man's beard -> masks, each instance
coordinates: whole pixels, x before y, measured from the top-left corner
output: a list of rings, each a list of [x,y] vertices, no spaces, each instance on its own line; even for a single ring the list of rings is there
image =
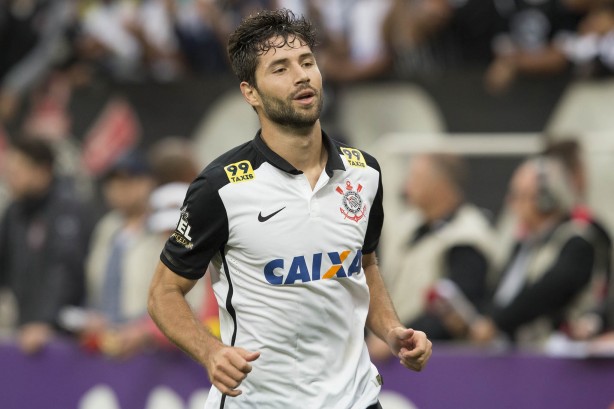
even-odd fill
[[[313,98],[317,98],[317,105],[315,111],[310,108],[306,108],[304,112],[298,109],[293,106],[294,100],[293,96],[286,101],[274,97],[262,96],[263,109],[266,116],[272,121],[280,125],[291,128],[305,128],[313,126],[319,118],[322,110],[323,102],[323,98],[321,98],[321,93],[315,93]]]

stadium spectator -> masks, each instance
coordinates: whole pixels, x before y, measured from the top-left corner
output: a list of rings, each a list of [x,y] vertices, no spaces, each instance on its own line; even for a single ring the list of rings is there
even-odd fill
[[[577,33],[566,37],[559,44],[560,51],[565,57],[567,62],[573,66],[575,76],[579,78],[597,78],[611,76],[614,72],[614,2],[610,1],[597,2],[593,1],[594,5],[580,23]]]
[[[609,233],[604,225],[596,216],[585,200],[588,186],[587,176],[581,146],[576,138],[562,139],[555,139],[551,137],[543,152],[545,156],[552,157],[558,160],[564,167],[569,178],[570,186],[574,194],[574,206],[571,213],[572,220],[586,228],[586,237],[593,246],[595,254],[594,270],[592,278],[592,297],[597,305],[586,305],[586,311],[578,311],[579,316],[569,320],[568,334],[576,339],[585,339],[595,336],[605,328],[606,302],[607,288],[612,279],[612,241]]]
[[[438,281],[445,278],[450,280],[476,308],[482,304],[487,293],[487,276],[491,266],[493,250],[493,233],[489,221],[477,207],[466,201],[464,191],[467,183],[468,173],[466,165],[462,158],[449,154],[422,154],[411,158],[405,192],[409,206],[407,212],[394,222],[395,242],[383,242],[381,253],[384,279],[400,319],[407,326],[425,331],[434,340],[448,340],[465,336],[452,328],[448,328],[440,313],[432,310],[428,305],[429,295]],[[373,337],[369,337],[370,352],[380,358],[391,356],[385,349],[380,354],[379,343]]]
[[[194,147],[190,140],[180,137],[165,137],[158,141],[150,148],[148,157],[152,168],[153,176],[158,187],[173,183],[191,183],[198,176],[199,168],[194,153]]]
[[[189,140],[179,137],[168,137],[162,139],[152,146],[149,157],[156,182],[158,186],[152,193],[150,197],[150,215],[148,219],[149,230],[159,237],[159,241],[151,247],[149,257],[156,259],[168,238],[172,235],[180,219],[181,208],[190,183],[195,179],[199,171],[193,152],[192,144]],[[128,356],[143,348],[154,344],[159,346],[168,347],[172,344],[157,327],[148,315],[142,321],[141,325],[134,325],[117,334],[118,346],[115,353],[120,356]],[[197,285],[186,297],[192,308],[199,316],[204,325],[214,334],[219,335],[219,322],[217,304],[211,286],[209,278]]]
[[[493,295],[487,315],[469,323],[472,340],[479,343],[491,342],[500,335],[520,344],[538,344],[559,328],[579,310],[583,309],[583,302],[591,301],[590,284],[594,263],[594,250],[586,236],[586,228],[569,217],[575,201],[569,185],[567,175],[559,162],[551,158],[539,157],[526,160],[515,172],[510,183],[509,198],[511,208],[521,225],[522,235],[514,248]]]
[[[321,46],[318,52],[319,66],[324,76],[332,83],[339,83],[344,84],[357,81],[381,78],[390,72],[391,56],[384,39],[383,23],[393,3],[392,0],[369,0],[357,2],[350,0],[317,0],[308,3],[307,9],[320,28]]]
[[[86,339],[103,339],[106,334],[113,333],[123,326],[140,320],[145,316],[147,293],[142,290],[148,286],[155,263],[151,259],[150,248],[160,243],[160,238],[148,229],[149,198],[155,184],[150,166],[145,157],[138,151],[131,151],[118,159],[104,177],[103,184],[104,195],[110,211],[97,223],[92,238],[92,244],[87,258],[86,279],[88,316],[81,334]],[[117,352],[117,344],[111,341],[103,346],[111,356]],[[105,339],[113,341],[113,337]]]
[[[70,106],[73,89],[73,85],[68,76],[56,71],[48,76],[44,83],[31,93],[32,98],[29,109],[24,112],[22,127],[25,134],[30,135],[49,141],[56,154],[55,167],[58,179],[69,188],[73,189],[76,195],[87,201],[91,200],[94,195],[94,181],[89,173],[84,170],[81,158],[81,148],[80,143],[72,133],[73,118],[70,111]]]
[[[81,16],[81,30],[78,42],[80,57],[95,64],[106,73],[123,80],[141,80],[148,77],[160,81],[166,81],[176,79],[182,71],[182,67],[172,23],[164,0],[143,0],[135,2],[122,0],[98,0],[89,3],[83,9]]]
[[[577,29],[584,12],[576,6],[560,0],[546,0],[538,2],[527,0],[515,0],[507,2],[497,2],[502,25],[500,32],[493,40],[493,49],[495,56],[487,70],[485,77],[486,88],[492,93],[499,93],[508,89],[518,75],[546,75],[562,71],[566,66],[566,58],[558,45],[565,38],[573,34]]]
[[[89,260],[89,301],[95,308],[87,314],[85,328],[80,331],[84,346],[99,350],[110,356],[125,358],[156,345],[168,345],[145,313],[146,304],[142,289],[147,287],[153,271],[153,263],[176,226],[180,217],[180,209],[189,184],[197,175],[198,170],[189,141],[178,137],[167,137],[152,145],[147,159],[134,152],[120,159],[107,174],[104,184],[120,184],[119,188],[105,187],[116,192],[107,195],[111,208],[123,218],[123,228],[116,224],[118,220],[110,222],[113,213],[105,217],[96,230],[93,254]],[[112,309],[103,308],[112,300],[105,300],[109,295],[105,290],[106,277],[99,276],[104,272],[98,267],[112,262],[113,237],[120,237],[128,229],[135,230],[125,250],[123,260],[116,260],[119,264],[120,282],[117,289],[120,298],[112,301],[121,305],[120,319],[113,319]],[[200,285],[187,297],[194,311],[201,311],[205,301],[205,286]],[[122,205],[114,197],[124,196],[127,189],[137,193]],[[107,260],[100,257],[103,251],[108,255]],[[135,226],[130,227],[130,218],[135,221]],[[112,273],[108,266],[104,274]],[[148,194],[153,185],[158,186]],[[207,316],[211,315],[210,311],[206,311]],[[114,182],[114,177],[121,180]]]
[[[58,327],[58,314],[64,306],[82,304],[84,291],[83,286],[84,256],[87,250],[90,230],[84,206],[74,198],[72,192],[59,183],[54,172],[54,154],[52,149],[44,140],[22,137],[12,143],[6,156],[6,176],[12,200],[3,217],[0,227],[0,285],[8,287],[16,296],[18,311],[18,345],[25,353],[35,353],[48,343]]]
[[[229,34],[239,23],[241,19],[259,10],[270,7],[270,0],[225,0],[161,0],[164,4],[168,15],[172,23],[174,33],[183,58],[192,72],[197,74],[210,73],[230,72],[225,50],[225,44]]]
[[[435,39],[449,23],[452,16],[452,5],[446,0],[395,0],[387,14],[383,24],[384,36],[386,44],[393,56],[396,74],[405,77],[414,76],[428,72],[440,71],[448,61],[440,61],[447,58],[446,52]]]
[[[445,41],[449,43],[450,53],[456,54],[460,61],[461,66],[483,68],[492,58],[492,40],[498,30],[497,6],[501,2],[476,0],[463,0],[461,1],[449,1],[453,9],[452,18],[446,30]]]
[[[10,121],[18,111],[24,96],[31,89],[42,81],[54,65],[62,61],[67,44],[66,32],[73,21],[73,15],[75,2],[71,0],[8,0],[0,4],[0,63],[0,122]]]
[[[490,42],[497,29],[497,15],[494,3],[480,0],[451,1],[443,0],[395,0],[384,21],[384,39],[393,59],[394,76],[409,79],[438,76],[448,71],[469,68],[477,66],[481,69],[492,57]]]
[[[217,3],[212,1],[187,0],[189,1],[164,0],[165,6],[173,27],[177,42],[183,58],[192,73],[209,73],[229,71],[220,34],[216,30],[223,21],[220,21],[221,11],[216,7]]]

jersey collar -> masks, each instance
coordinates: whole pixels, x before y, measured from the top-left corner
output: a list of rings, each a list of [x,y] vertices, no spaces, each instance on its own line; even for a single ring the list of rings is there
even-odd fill
[[[265,156],[266,160],[274,166],[285,172],[295,175],[302,174],[303,172],[297,169],[288,162],[268,147],[262,138],[261,133],[259,129],[253,141],[257,149]],[[337,149],[335,142],[323,131],[322,132],[323,143],[328,153],[328,157],[325,169],[330,178],[335,170],[345,170],[345,167]]]

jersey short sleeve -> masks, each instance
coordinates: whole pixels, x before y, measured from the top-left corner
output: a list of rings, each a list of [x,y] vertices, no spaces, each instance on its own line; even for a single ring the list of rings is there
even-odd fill
[[[170,269],[179,275],[189,279],[198,279],[203,276],[209,263],[216,252],[222,249],[228,238],[228,220],[226,211],[217,189],[212,183],[210,178],[206,174],[196,179],[189,188],[181,210],[180,218],[175,230],[166,243],[161,255],[161,261]]]
[[[378,187],[372,206],[369,218],[369,222],[365,236],[362,252],[364,254],[368,254],[374,252],[378,246],[384,219],[383,200],[383,189],[381,171],[379,164],[376,159],[367,154],[363,153],[367,163],[367,165],[377,170],[379,174]]]

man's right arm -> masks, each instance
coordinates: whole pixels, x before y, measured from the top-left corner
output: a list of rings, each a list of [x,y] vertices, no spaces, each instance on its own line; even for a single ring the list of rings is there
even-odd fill
[[[148,309],[150,315],[162,332],[175,344],[207,369],[211,383],[221,392],[232,397],[240,395],[241,391],[237,388],[252,368],[250,363],[259,357],[259,352],[250,352],[240,348],[236,348],[225,345],[207,330],[194,314],[184,297],[195,284],[196,280],[190,280],[174,273],[163,263],[159,262],[149,290]]]

